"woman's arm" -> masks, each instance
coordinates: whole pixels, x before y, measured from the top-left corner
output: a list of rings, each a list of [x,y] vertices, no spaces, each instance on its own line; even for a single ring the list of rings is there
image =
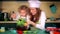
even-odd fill
[[[42,11],[41,14],[41,16],[39,20],[39,24],[36,24],[36,28],[43,29],[41,30],[45,29],[45,25],[46,17],[45,12]]]

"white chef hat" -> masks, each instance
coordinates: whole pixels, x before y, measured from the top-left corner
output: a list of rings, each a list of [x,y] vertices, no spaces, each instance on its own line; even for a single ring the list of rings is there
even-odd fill
[[[40,1],[36,1],[38,0],[34,1],[30,0],[28,1],[29,3],[29,7],[39,8],[40,6]]]

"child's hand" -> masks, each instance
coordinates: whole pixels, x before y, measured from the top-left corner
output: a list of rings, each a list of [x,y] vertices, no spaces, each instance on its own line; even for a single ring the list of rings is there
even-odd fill
[[[12,14],[11,17],[12,18],[16,18],[16,14]]]

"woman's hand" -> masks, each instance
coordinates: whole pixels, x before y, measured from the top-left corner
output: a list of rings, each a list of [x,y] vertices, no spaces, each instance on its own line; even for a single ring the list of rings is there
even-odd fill
[[[36,26],[36,23],[32,22],[33,21],[28,21],[28,24],[30,24],[34,26]]]
[[[32,24],[35,28],[36,25],[37,24],[31,21],[31,26]]]

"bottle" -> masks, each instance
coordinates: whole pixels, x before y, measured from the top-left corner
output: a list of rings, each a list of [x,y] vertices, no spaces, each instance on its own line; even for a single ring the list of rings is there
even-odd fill
[[[6,12],[4,12],[4,21],[8,21],[8,13]]]

